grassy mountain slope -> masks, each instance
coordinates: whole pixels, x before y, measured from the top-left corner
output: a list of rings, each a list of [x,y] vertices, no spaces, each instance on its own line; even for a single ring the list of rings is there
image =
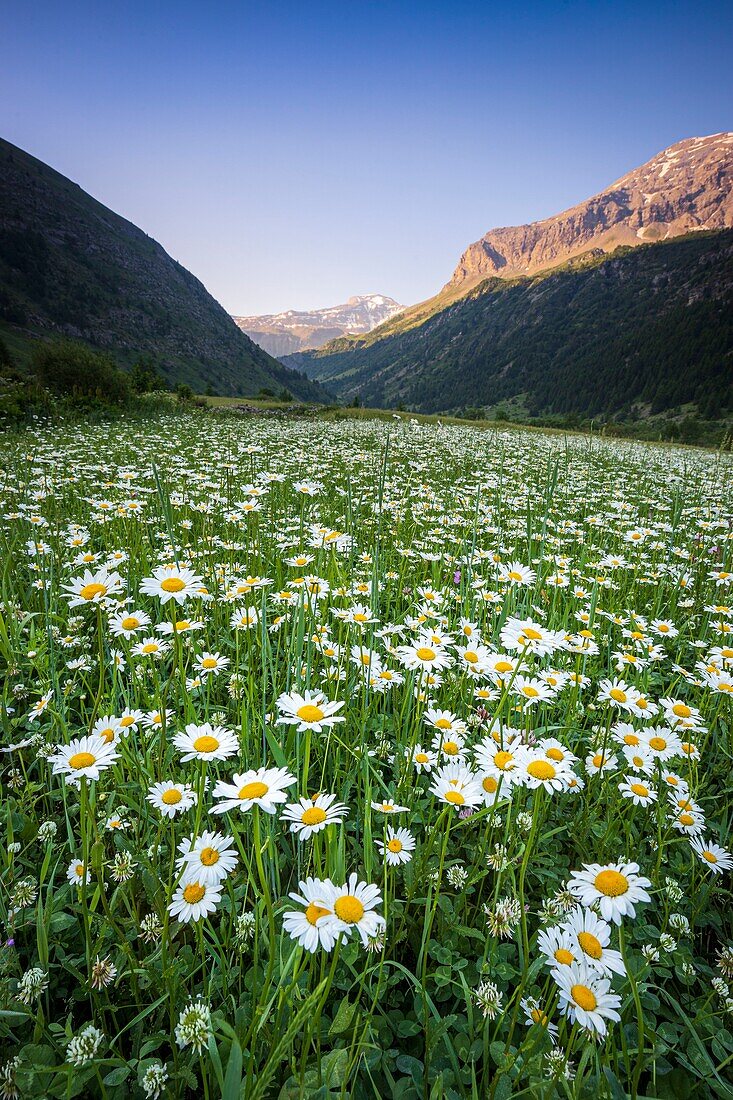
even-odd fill
[[[710,233],[696,233],[667,242],[616,251],[609,256],[590,254],[553,271],[514,280],[487,279],[461,298],[421,320],[403,315],[362,338],[336,341],[315,352],[289,357],[287,362],[320,379],[343,398],[359,396],[366,405],[395,407],[400,402],[421,412],[450,411],[467,406],[488,406],[521,395],[530,415],[576,412],[593,415],[644,405],[655,412],[694,402],[705,415],[717,415],[733,404],[733,230]]]
[[[151,355],[162,374],[171,382],[183,381],[200,390],[209,385],[222,394],[255,394],[262,386],[277,390],[285,387],[304,399],[323,400],[323,390],[280,364],[250,340],[192,274],[172,259],[156,241],[85,193],[80,187],[29,154],[0,139],[0,323],[18,338],[59,335],[81,340],[112,353],[125,366],[142,354]]]

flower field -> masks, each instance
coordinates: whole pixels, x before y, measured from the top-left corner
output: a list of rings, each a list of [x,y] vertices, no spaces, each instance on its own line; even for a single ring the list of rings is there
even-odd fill
[[[577,437],[362,419],[298,421],[185,414],[148,423],[32,431],[4,438],[0,506],[3,827],[0,972],[0,1097],[378,1098],[733,1097],[733,901],[728,834],[733,808],[733,463],[730,456]]]

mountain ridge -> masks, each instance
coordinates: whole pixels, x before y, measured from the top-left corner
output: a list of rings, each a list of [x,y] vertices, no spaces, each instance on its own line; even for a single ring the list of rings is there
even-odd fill
[[[251,339],[273,356],[278,357],[303,350],[319,348],[331,340],[347,334],[358,335],[369,331],[403,311],[404,307],[388,296],[377,294],[351,296],[344,304],[313,310],[289,310],[276,314],[245,316],[234,315],[233,320]]]
[[[151,357],[168,382],[187,382],[197,389],[209,387],[222,394],[255,395],[260,388],[289,389],[297,396],[322,401],[324,392],[258,348],[236,325],[200,282],[141,229],[108,208],[62,174],[20,148],[0,138],[0,320],[24,337],[62,337],[76,339],[113,354],[122,365],[129,365],[139,356]]]

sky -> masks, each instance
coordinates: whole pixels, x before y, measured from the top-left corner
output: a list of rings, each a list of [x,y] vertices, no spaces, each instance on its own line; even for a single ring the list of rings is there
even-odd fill
[[[407,305],[428,298],[448,280],[464,248],[494,226],[519,224],[551,215],[593,194],[675,141],[733,128],[733,4],[695,0],[530,3],[484,0],[420,3],[378,0],[367,3],[234,3],[217,0],[146,1],[2,0],[0,13],[0,135],[54,167],[160,242],[233,314],[255,314],[335,305],[353,294],[384,293]]]

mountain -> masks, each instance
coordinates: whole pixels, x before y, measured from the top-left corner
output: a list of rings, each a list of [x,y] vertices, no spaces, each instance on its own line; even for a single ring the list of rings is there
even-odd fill
[[[234,321],[250,338],[272,355],[278,357],[307,349],[318,349],[332,339],[349,334],[362,334],[368,332],[406,309],[390,297],[375,294],[360,296],[352,296],[345,304],[312,311],[289,310],[279,314],[256,316],[234,316]]]
[[[659,410],[690,402],[709,404],[717,384],[722,395],[729,394],[733,363],[733,280],[731,256],[733,133],[679,142],[593,199],[551,219],[518,228],[493,230],[464,253],[452,278],[435,297],[410,308],[364,336],[337,339],[319,350],[286,357],[285,362],[321,380],[344,399],[356,397],[371,405],[405,404],[419,411],[454,411],[467,406],[492,406],[512,398],[533,415],[574,411],[611,414],[633,404]]]
[[[664,150],[643,166],[626,174],[599,194],[555,216],[526,225],[491,230],[464,252],[446,289],[469,289],[485,278],[496,275],[506,278],[536,273],[561,264],[594,248],[608,253],[621,245],[635,245],[667,239],[698,230],[730,228],[733,224],[733,132],[684,140]]]
[[[262,387],[277,391],[285,387],[303,399],[324,400],[323,389],[274,360],[244,334],[198,280],[143,231],[102,205],[57,171],[0,138],[0,325],[15,338],[61,336],[77,339],[110,352],[123,365],[128,365],[141,355],[150,356],[169,382],[186,382],[199,391],[210,385],[219,394],[255,395]]]

